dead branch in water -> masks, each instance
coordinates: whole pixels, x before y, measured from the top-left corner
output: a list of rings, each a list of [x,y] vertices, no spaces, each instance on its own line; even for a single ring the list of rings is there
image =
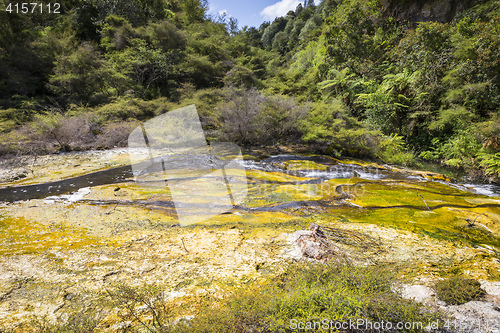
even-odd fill
[[[421,194],[420,196],[417,188],[417,196],[421,197],[428,210],[431,211],[431,210],[427,204],[423,196]]]
[[[473,227],[475,225],[476,221],[480,216],[485,215],[485,213],[481,213],[483,214],[479,214],[472,222],[469,218],[466,218],[465,220],[468,224],[469,227]]]

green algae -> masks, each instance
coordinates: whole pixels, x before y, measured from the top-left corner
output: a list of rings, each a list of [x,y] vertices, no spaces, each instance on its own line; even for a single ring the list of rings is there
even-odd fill
[[[238,212],[231,214],[225,214],[213,217],[199,223],[184,227],[186,230],[197,231],[204,229],[209,230],[229,230],[236,229],[242,232],[246,238],[257,239],[263,239],[271,237],[275,237],[286,232],[293,232],[297,230],[304,229],[314,220],[310,217],[302,217],[292,216],[284,212]]]
[[[282,162],[283,165],[285,170],[295,171],[302,170],[325,170],[329,167],[326,165],[320,164],[312,161],[306,160],[288,160],[290,161],[286,161]]]
[[[344,208],[329,212],[333,218],[345,222],[366,223],[403,230],[430,236],[436,239],[456,241],[463,245],[466,242],[471,245],[488,245],[496,247],[500,247],[500,240],[498,231],[493,232],[479,226],[469,227],[464,217],[466,216],[473,217],[477,216],[481,210],[476,209],[467,211],[449,208],[440,208],[433,211],[421,210],[417,210],[409,208],[401,208],[379,209],[372,210],[352,208]]]
[[[48,226],[21,217],[15,218],[3,216],[0,219],[0,231],[3,236],[0,245],[0,255],[31,254],[37,254],[44,253],[49,250],[64,249],[77,249],[88,246],[101,246],[106,244],[105,240],[101,238],[93,236],[89,236],[86,230],[80,228],[68,227],[61,224],[53,224]]]
[[[377,207],[400,206],[409,205],[417,207],[428,207],[432,208],[438,205],[459,205],[472,208],[475,205],[467,199],[473,199],[482,204],[488,203],[497,204],[498,200],[489,199],[488,197],[473,194],[449,187],[443,184],[431,182],[427,183],[412,184],[406,183],[399,183],[367,182],[363,182],[363,191],[358,191],[357,195],[349,201],[363,207]]]
[[[252,208],[296,201],[307,200],[317,200],[322,198],[322,194],[318,192],[318,185],[312,184],[297,184],[311,179],[309,178],[298,177],[278,172],[268,172],[253,170],[248,170],[247,174],[249,178],[248,187],[248,193],[241,206]],[[258,180],[271,183],[262,183],[254,180]],[[287,184],[279,184],[281,183],[289,183]]]
[[[311,180],[311,178],[301,177],[291,175],[280,172],[268,172],[257,170],[247,170],[247,177],[251,180],[256,180],[274,182],[297,182]]]
[[[304,185],[286,185],[264,184],[260,184],[257,186],[251,186],[248,191],[248,195],[241,205],[245,207],[253,208],[272,205],[304,200],[317,200],[323,197],[319,194],[318,194],[316,186],[306,184]]]
[[[248,189],[248,196],[242,204],[242,206],[252,208],[299,201],[315,201],[319,200],[327,202],[340,199],[344,195],[336,190],[339,185],[355,185],[358,179],[333,179],[317,184],[284,184],[250,183]]]

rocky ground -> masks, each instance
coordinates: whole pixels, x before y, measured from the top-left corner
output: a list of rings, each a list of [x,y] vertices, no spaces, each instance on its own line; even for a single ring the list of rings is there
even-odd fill
[[[0,160],[0,186],[5,186],[24,185],[55,181],[114,167],[131,164],[126,148],[119,148],[114,150],[92,151],[84,151],[50,155],[36,156],[22,156]]]

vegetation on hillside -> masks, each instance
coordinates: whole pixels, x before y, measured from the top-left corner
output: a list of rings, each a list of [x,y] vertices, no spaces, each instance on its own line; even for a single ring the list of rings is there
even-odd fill
[[[373,0],[325,0],[317,4],[308,0],[286,15],[257,27],[239,27],[234,18],[208,16],[206,0],[128,0],[116,2],[105,0],[62,0],[61,14],[42,13],[24,14],[5,11],[10,1],[3,0],[0,4],[0,154],[33,153],[119,146],[126,144],[126,136],[138,121],[143,121],[179,106],[196,103],[210,140],[232,140],[244,145],[303,143],[315,150],[333,155],[380,159],[388,163],[413,164],[423,161],[437,162],[467,172],[475,178],[494,180],[500,176],[500,2],[496,0],[471,2],[469,9],[457,13],[451,22],[405,22],[390,14],[391,1]]]

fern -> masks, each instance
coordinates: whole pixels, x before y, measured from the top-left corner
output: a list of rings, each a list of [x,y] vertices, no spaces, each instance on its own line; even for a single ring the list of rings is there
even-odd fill
[[[478,154],[479,159],[481,159],[480,165],[486,168],[485,172],[487,175],[499,177],[500,175],[500,151],[495,154],[491,154],[483,152]]]

